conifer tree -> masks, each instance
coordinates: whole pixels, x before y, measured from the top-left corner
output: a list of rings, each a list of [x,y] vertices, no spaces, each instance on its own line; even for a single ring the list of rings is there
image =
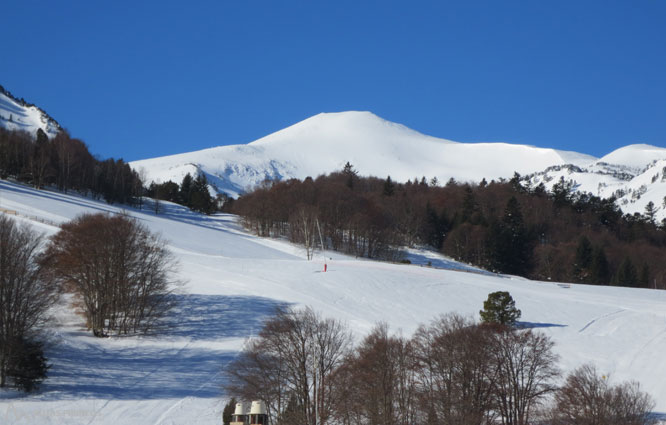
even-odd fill
[[[659,208],[655,206],[654,202],[651,201],[646,205],[645,210],[645,215],[649,223],[655,224],[656,222],[656,214],[659,209]]]
[[[512,196],[507,203],[502,221],[491,225],[488,238],[489,251],[491,256],[490,260],[493,267],[500,272],[519,275],[523,275],[527,273],[529,269],[531,261],[531,248],[526,226],[524,225],[522,213],[520,205],[516,198]]]
[[[485,323],[500,324],[502,325],[513,326],[521,316],[521,311],[515,307],[515,302],[508,291],[498,291],[489,294],[487,299],[483,305],[483,310],[480,311],[481,320]]]
[[[644,263],[641,269],[640,275],[638,281],[640,287],[644,287],[645,288],[649,287],[650,281],[650,274],[649,265],[646,263]]]
[[[387,178],[384,183],[383,190],[383,195],[386,196],[390,196],[394,195],[395,191],[395,185],[392,181],[389,175]]]
[[[573,267],[573,276],[580,282],[585,283],[589,282],[590,278],[591,278],[589,269],[592,263],[593,253],[592,245],[587,237],[583,235],[579,239]]]
[[[625,257],[625,258],[618,269],[614,279],[613,284],[617,286],[633,287],[637,286],[638,281],[638,277],[636,269],[629,257]]]
[[[609,285],[609,278],[610,274],[608,261],[605,254],[603,247],[596,247],[593,252],[592,259],[590,267],[590,275],[591,283],[598,284]]]
[[[187,173],[184,177],[181,183],[180,188],[179,196],[181,205],[190,206],[190,199],[192,192],[193,179],[190,173]]]

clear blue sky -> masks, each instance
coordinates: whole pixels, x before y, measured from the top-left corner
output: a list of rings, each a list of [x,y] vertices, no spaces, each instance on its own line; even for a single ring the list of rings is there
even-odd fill
[[[320,112],[367,110],[430,135],[463,142],[500,141],[579,151],[599,156],[630,143],[646,143],[666,147],[666,1],[435,1],[250,1],[41,1],[24,0],[5,2],[0,7],[1,60],[0,83],[15,94],[44,108],[75,136],[87,141],[93,153],[133,160],[228,144],[246,143]]]

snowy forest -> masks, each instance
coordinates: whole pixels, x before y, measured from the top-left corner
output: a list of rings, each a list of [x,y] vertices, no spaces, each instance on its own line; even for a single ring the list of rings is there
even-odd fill
[[[643,214],[623,215],[612,199],[605,199],[574,192],[570,184],[562,181],[547,192],[543,186],[527,187],[516,173],[512,179],[471,184],[450,181],[443,185],[424,177],[403,183],[392,182],[391,178],[362,177],[349,162],[342,171],[312,179],[271,182],[235,200],[231,211],[243,217],[246,227],[261,236],[288,237],[291,241],[302,244],[309,250],[319,246],[357,256],[400,261],[402,246],[426,245],[458,260],[496,272],[523,276],[530,279],[666,289],[666,266],[663,262],[666,238],[663,226],[654,220],[654,206]]]

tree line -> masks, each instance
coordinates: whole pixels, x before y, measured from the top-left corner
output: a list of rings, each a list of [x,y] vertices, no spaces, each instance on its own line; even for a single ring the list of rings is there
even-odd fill
[[[239,356],[226,369],[226,392],[242,399],[262,400],[266,403],[270,425],[411,425],[415,424],[508,425],[548,424],[553,425],[605,424],[626,425],[644,425],[656,423],[650,415],[654,402],[634,381],[613,385],[591,365],[584,365],[568,374],[563,384],[559,385],[560,372],[556,365],[558,358],[553,351],[553,342],[543,333],[496,324],[482,323],[454,314],[442,316],[429,324],[420,326],[411,338],[391,333],[388,326],[380,323],[354,347],[349,329],[339,321],[322,317],[311,308],[300,310],[283,309],[267,321],[257,337],[248,342]]]
[[[35,137],[24,131],[12,131],[0,128],[0,178],[5,179],[9,177],[32,185],[36,188],[50,186],[66,192],[72,190],[91,195],[97,199],[102,198],[110,203],[122,203],[132,205],[138,203],[143,192],[143,185],[139,175],[122,159],[113,159],[99,160],[92,155],[83,141],[71,137],[64,131],[60,131],[52,140],[39,128]]]
[[[162,241],[136,220],[124,215],[86,214],[62,225],[60,231],[47,240],[26,225],[21,225],[7,215],[0,214],[0,387],[14,386],[26,391],[35,390],[45,378],[49,367],[43,351],[43,339],[41,331],[49,318],[49,310],[64,293],[72,294],[75,301],[72,307],[80,311],[86,319],[86,325],[97,338],[112,335],[144,333],[158,329],[164,324],[164,319],[175,303],[171,293],[176,282],[170,277],[176,266],[172,256]]]
[[[530,187],[516,174],[512,179],[487,182],[484,178],[479,184],[459,183],[452,179],[444,185],[423,178],[398,184],[390,178],[361,177],[348,162],[343,170],[319,177],[268,183],[242,196],[234,202],[231,211],[241,216],[246,227],[261,236],[285,237],[310,249],[322,247],[358,256],[394,260],[399,259],[402,246],[427,245],[456,259],[496,272],[519,275],[534,279],[666,289],[666,264],[662,260],[666,251],[666,234],[663,224],[655,221],[654,209],[643,214],[623,215],[612,199],[603,199],[573,190],[571,184],[562,180],[548,192],[543,185]]]
[[[146,196],[153,197],[155,212],[159,214],[160,206],[160,201],[170,201],[187,207],[194,211],[200,212],[206,214],[210,214],[218,209],[218,203],[210,194],[207,178],[203,173],[199,173],[194,178],[189,172],[183,178],[180,185],[170,180],[163,183],[158,183],[152,182],[146,191]]]

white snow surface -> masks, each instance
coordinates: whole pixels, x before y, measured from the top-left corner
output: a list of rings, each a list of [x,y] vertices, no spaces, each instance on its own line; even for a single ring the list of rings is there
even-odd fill
[[[649,165],[653,162],[659,160],[666,159],[666,148],[663,148],[645,144],[633,144],[618,149],[606,155],[598,160],[598,163],[612,164],[635,169],[639,172]]]
[[[460,143],[428,136],[396,123],[387,121],[369,112],[348,111],[336,113],[322,113],[245,145],[223,146],[192,152],[131,162],[131,166],[138,170],[144,170],[149,181],[161,183],[171,180],[179,184],[185,171],[191,166],[205,173],[210,183],[219,191],[235,197],[268,179],[273,180],[312,177],[340,170],[349,161],[361,175],[371,175],[383,178],[390,175],[393,180],[401,182],[424,176],[429,180],[434,176],[443,184],[451,178],[461,181],[480,182],[484,177],[488,180],[512,176],[515,171],[524,174],[543,170],[549,166],[571,163],[585,166],[597,158],[573,152],[504,143]]]
[[[656,210],[656,219],[659,223],[666,218],[666,149],[654,146],[642,144],[636,144],[621,148],[586,166],[580,167],[567,166],[561,167],[552,167],[542,172],[535,173],[526,177],[530,185],[535,186],[542,183],[550,190],[561,179],[572,182],[575,191],[588,193],[603,198],[616,197],[616,203],[625,214],[644,213],[648,203],[652,202]]]
[[[179,277],[185,284],[179,291],[180,306],[171,318],[173,327],[158,336],[95,338],[85,329],[82,317],[74,313],[66,297],[55,310],[46,333],[51,341],[46,353],[53,366],[39,393],[26,396],[7,390],[0,392],[0,424],[110,424],[220,424],[223,405],[231,395],[221,393],[222,368],[236,356],[246,338],[256,334],[262,322],[276,305],[310,306],[326,316],[345,320],[357,338],[362,338],[378,321],[385,321],[394,330],[410,336],[418,325],[450,311],[476,317],[489,292],[509,290],[522,312],[522,323],[552,337],[564,372],[590,361],[616,382],[633,378],[656,399],[658,412],[666,412],[666,291],[540,282],[482,272],[428,251],[411,249],[407,254],[414,265],[401,265],[350,258],[331,252],[319,253],[313,261],[307,261],[301,249],[284,241],[260,238],[247,234],[232,215],[203,216],[165,202],[165,212],[157,216],[148,210],[124,209],[154,232],[160,232],[179,261]],[[17,214],[15,218],[47,235],[55,234],[58,225],[82,213],[121,212],[121,208],[74,195],[40,191],[0,179],[0,209]],[[325,257],[329,271],[322,272]]]
[[[37,132],[38,129],[42,129],[47,135],[50,138],[54,137],[60,131],[60,127],[54,120],[49,118],[41,109],[36,106],[23,106],[10,97],[0,91],[0,126],[10,130],[18,130],[25,131],[33,135]]]

